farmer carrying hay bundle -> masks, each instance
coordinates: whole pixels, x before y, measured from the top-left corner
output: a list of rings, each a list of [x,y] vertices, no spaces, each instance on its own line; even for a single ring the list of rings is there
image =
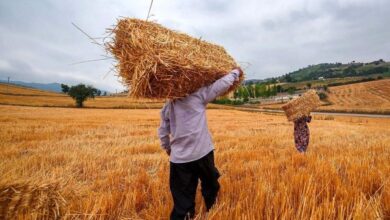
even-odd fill
[[[191,219],[195,213],[195,197],[199,178],[201,182],[202,194],[208,211],[214,205],[220,186],[218,180],[220,175],[214,163],[214,148],[208,128],[206,116],[206,105],[217,97],[235,89],[243,79],[243,73],[232,58],[228,55],[222,47],[167,29],[155,23],[134,19],[122,19],[112,31],[115,35],[112,42],[107,45],[108,50],[114,55],[119,62],[117,66],[120,75],[128,86],[130,95],[134,97],[151,98],[163,98],[167,100],[161,111],[161,122],[158,132],[162,147],[170,157],[170,188],[174,203],[170,219]]]
[[[208,212],[215,202],[220,186],[218,180],[220,175],[214,163],[214,148],[208,128],[206,116],[206,105],[218,96],[226,92],[239,78],[243,74],[240,68],[236,68],[226,75],[209,86],[203,87],[186,97],[179,99],[167,101],[161,112],[161,124],[158,130],[162,148],[165,149],[170,157],[170,187],[174,201],[174,207],[171,213],[171,219],[185,219],[186,217],[193,218],[195,211],[195,196],[199,178],[201,182],[202,193],[206,206]]]
[[[289,121],[294,121],[294,134],[295,146],[298,151],[302,153],[306,152],[309,142],[310,132],[307,123],[310,123],[312,118],[309,113],[322,104],[321,103],[317,94],[315,90],[310,90],[298,98],[293,100],[282,106],[283,111],[284,110]]]

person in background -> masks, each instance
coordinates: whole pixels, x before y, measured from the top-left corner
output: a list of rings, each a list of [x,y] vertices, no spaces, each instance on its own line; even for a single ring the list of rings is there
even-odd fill
[[[174,205],[170,215],[170,219],[190,219],[194,217],[195,213],[195,197],[199,178],[201,183],[201,190],[205,203],[208,212],[215,202],[220,186],[218,179],[220,175],[214,163],[214,146],[208,129],[206,115],[206,107],[208,103],[227,91],[240,76],[244,72],[239,68],[235,68],[228,74],[219,79],[212,84],[201,88],[186,97],[167,101],[161,111],[161,123],[158,132],[162,147],[170,157],[170,172],[169,183]]]
[[[294,121],[294,134],[295,146],[297,150],[301,153],[305,153],[307,149],[309,143],[310,133],[307,123],[310,123],[312,117],[310,116],[304,116]]]

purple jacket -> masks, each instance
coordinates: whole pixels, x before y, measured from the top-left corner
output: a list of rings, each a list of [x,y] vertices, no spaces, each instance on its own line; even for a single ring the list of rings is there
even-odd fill
[[[206,115],[206,107],[208,103],[212,101],[217,97],[227,91],[239,77],[239,70],[234,70],[209,86],[203,87],[186,97],[172,101],[167,101],[161,111],[161,124],[158,130],[158,134],[161,141],[162,148],[166,150],[171,149],[170,161],[174,163],[184,163],[194,161],[200,159],[214,149],[210,134],[208,129]]]

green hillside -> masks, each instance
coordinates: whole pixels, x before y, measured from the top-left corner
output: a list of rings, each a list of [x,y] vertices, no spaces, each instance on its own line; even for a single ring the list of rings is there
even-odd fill
[[[327,63],[312,65],[284,75],[278,78],[282,82],[299,82],[303,81],[316,80],[322,77],[326,79],[333,78],[355,77],[360,76],[367,76],[377,74],[377,75],[390,76],[390,62],[386,62],[381,59],[380,60],[368,63],[364,63],[352,62],[348,64],[336,63]]]

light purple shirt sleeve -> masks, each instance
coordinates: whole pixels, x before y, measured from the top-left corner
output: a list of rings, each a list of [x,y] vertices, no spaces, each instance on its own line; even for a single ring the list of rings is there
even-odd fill
[[[216,81],[212,84],[201,88],[186,97],[173,101],[175,102],[168,101],[161,110],[161,121],[160,126],[158,129],[158,135],[161,143],[161,147],[165,150],[172,150],[170,157],[171,162],[179,163],[192,161],[201,157],[213,150],[213,146],[207,126],[206,116],[205,113],[206,105],[220,95],[226,92],[234,83],[239,77],[240,73],[238,70],[234,70]]]
[[[161,145],[161,146],[163,149],[168,150],[170,149],[170,135],[171,131],[170,130],[169,111],[169,105],[167,104],[165,104],[161,111],[160,115],[161,117],[160,128],[159,126],[158,133],[160,139]]]
[[[233,69],[230,73],[219,79],[209,86],[205,87],[202,88],[198,91],[203,100],[204,104],[207,104],[212,101],[217,97],[224,93],[233,85],[235,81],[237,81],[240,75],[240,73],[237,69]]]

